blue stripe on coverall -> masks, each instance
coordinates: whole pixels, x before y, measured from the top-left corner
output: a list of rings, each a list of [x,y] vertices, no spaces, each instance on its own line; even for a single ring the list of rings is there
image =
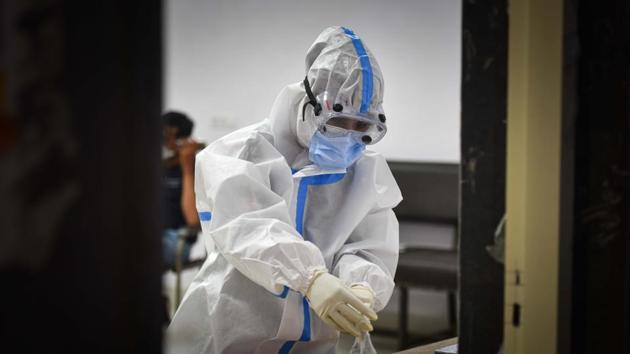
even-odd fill
[[[345,34],[351,39],[359,58],[362,70],[362,100],[359,112],[364,113],[368,111],[370,102],[373,94],[373,73],[369,57],[360,38],[350,29],[342,26],[342,28]]]
[[[202,211],[198,213],[198,214],[200,221],[211,221],[212,215],[212,213],[208,211]]]
[[[322,185],[335,183],[341,180],[345,175],[345,173],[339,173],[335,174],[324,174],[320,175],[303,177],[299,185],[298,189],[296,213],[296,228],[299,234],[303,236],[303,224],[305,207],[308,191],[308,187],[311,185]],[[306,297],[302,296],[303,317],[304,319],[303,330],[301,336],[297,341],[306,342],[311,341],[311,329],[309,305]],[[281,354],[288,354],[296,343],[296,341],[288,341],[283,344],[278,353]]]

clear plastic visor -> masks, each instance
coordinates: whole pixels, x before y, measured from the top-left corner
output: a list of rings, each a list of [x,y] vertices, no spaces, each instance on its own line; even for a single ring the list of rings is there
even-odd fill
[[[386,126],[380,122],[366,116],[352,115],[341,113],[333,112],[326,115],[322,120],[320,124],[320,131],[325,135],[333,137],[351,133],[356,136],[359,136],[361,141],[366,144],[373,144],[382,139],[386,132]]]

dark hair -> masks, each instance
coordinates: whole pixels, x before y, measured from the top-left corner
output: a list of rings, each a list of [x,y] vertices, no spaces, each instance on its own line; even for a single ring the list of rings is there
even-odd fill
[[[191,136],[194,125],[193,121],[185,114],[181,112],[173,111],[169,111],[162,115],[163,125],[166,126],[173,126],[177,128],[177,138],[187,137]]]

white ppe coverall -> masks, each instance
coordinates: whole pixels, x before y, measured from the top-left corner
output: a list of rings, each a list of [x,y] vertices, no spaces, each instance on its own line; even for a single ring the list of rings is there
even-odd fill
[[[375,296],[374,310],[379,311],[387,304],[394,288],[393,279],[398,257],[398,223],[392,209],[403,199],[384,158],[368,149],[348,170],[323,170],[308,160],[308,144],[315,128],[309,122],[312,118],[312,108],[303,119],[302,110],[306,97],[303,83],[286,86],[277,97],[268,119],[230,134],[212,143],[196,156],[195,184],[196,204],[201,220],[203,236],[208,257],[188,290],[167,331],[167,351],[177,353],[334,353],[339,332],[325,324],[310,308],[304,295],[316,271],[327,270],[347,284],[361,284],[372,290]],[[358,97],[369,97],[376,105],[382,103],[382,76],[370,52],[366,52],[371,61],[372,91],[366,96],[362,81],[366,71],[357,54],[356,43],[339,27],[330,27],[319,36],[307,55],[307,78],[315,82],[314,91],[327,87],[327,91],[357,90]],[[335,70],[340,70],[347,80],[334,83],[328,82]]]

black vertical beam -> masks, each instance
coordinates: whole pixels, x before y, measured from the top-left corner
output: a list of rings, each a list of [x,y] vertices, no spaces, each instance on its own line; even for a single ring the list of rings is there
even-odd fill
[[[502,342],[504,269],[502,265],[493,259],[486,250],[486,246],[492,245],[494,232],[504,213],[505,203],[506,115],[507,65],[507,41],[508,31],[507,2],[503,0],[486,1],[463,1],[462,81],[461,94],[462,111],[461,124],[461,160],[460,249],[460,313],[459,332],[460,354],[497,353]]]
[[[7,24],[19,45],[12,49],[20,52],[9,83],[15,115],[8,121],[16,131],[13,141],[3,146],[3,156],[16,155],[31,148],[45,147],[15,185],[15,199],[22,208],[14,214],[20,220],[33,220],[22,225],[21,244],[28,244],[39,256],[28,258],[16,253],[15,257],[1,259],[0,340],[3,352],[48,353],[161,353],[161,322],[163,310],[160,304],[160,227],[156,221],[159,214],[161,80],[162,70],[161,1],[111,1],[89,2],[53,1],[24,2],[15,0],[3,3],[3,8],[11,10]],[[42,230],[36,226],[49,224],[56,226]],[[24,165],[16,162],[12,169],[18,171]],[[47,212],[29,214],[33,210]]]
[[[577,25],[579,40],[579,56],[577,90],[578,102],[575,143],[575,192],[573,282],[573,353],[630,353],[629,334],[629,286],[630,256],[628,246],[630,235],[630,193],[630,36],[630,5],[627,1],[611,0],[595,2],[580,0],[577,7]]]

